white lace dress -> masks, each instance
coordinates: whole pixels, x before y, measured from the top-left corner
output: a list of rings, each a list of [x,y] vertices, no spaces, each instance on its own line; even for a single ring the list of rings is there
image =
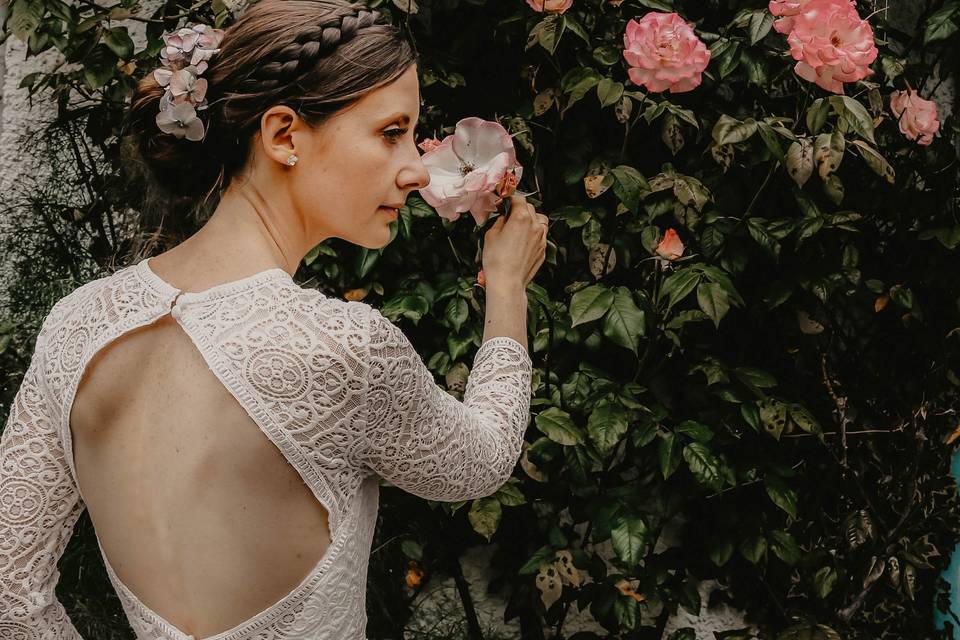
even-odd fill
[[[377,514],[380,478],[426,499],[453,501],[488,496],[506,481],[518,460],[529,417],[532,363],[524,346],[504,335],[485,341],[477,351],[462,403],[435,384],[433,376],[402,332],[375,309],[363,302],[339,300],[299,286],[279,267],[202,291],[183,293],[158,277],[145,260],[82,286],[58,301],[44,320],[31,361],[0,438],[0,640],[52,640],[80,638],[54,593],[59,576],[57,564],[85,507],[77,485],[68,419],[82,372],[98,350],[117,337],[171,312],[218,378],[297,471],[329,514],[331,544],[321,560],[289,594],[247,621],[205,640],[362,640],[365,636],[365,592],[368,562]],[[176,628],[147,607],[118,579],[101,550],[106,568],[138,640],[198,640]]]

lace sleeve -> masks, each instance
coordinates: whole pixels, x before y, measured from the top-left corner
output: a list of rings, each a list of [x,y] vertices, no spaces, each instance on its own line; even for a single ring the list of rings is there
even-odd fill
[[[431,373],[404,334],[377,310],[371,307],[367,360],[366,425],[361,448],[362,462],[384,479],[406,491],[427,499],[447,501],[467,500],[491,495],[509,478],[520,456],[524,433],[529,421],[532,364],[526,349],[511,337],[498,337],[487,340],[478,350],[461,402],[437,385]]]
[[[54,409],[44,382],[43,369],[47,333],[45,325],[39,333],[31,362],[11,406],[4,430],[0,436],[0,638],[14,638],[26,640],[81,640],[55,593],[55,587],[59,579],[57,564],[72,534],[74,525],[82,510],[77,489],[68,470],[57,426],[60,411]]]

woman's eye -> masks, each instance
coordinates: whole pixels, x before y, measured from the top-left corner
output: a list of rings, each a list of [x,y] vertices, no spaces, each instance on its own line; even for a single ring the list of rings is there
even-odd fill
[[[392,141],[400,140],[400,138],[407,133],[408,129],[402,128],[398,129],[385,130],[384,134]]]

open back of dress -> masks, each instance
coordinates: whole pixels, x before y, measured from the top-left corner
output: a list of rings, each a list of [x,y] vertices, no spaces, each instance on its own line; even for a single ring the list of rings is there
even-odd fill
[[[366,579],[377,515],[380,479],[426,499],[456,501],[489,496],[509,478],[521,453],[529,412],[532,364],[524,346],[508,336],[489,338],[477,350],[461,401],[438,386],[418,353],[395,325],[366,303],[336,299],[297,285],[286,271],[275,268],[197,292],[183,292],[160,278],[145,260],[79,287],[54,305],[37,336],[36,347],[0,439],[0,636],[28,640],[82,640],[56,596],[57,565],[83,509],[89,508],[107,571],[137,640],[364,640]]]
[[[178,628],[202,639],[235,627],[283,598],[316,566],[330,544],[327,513],[300,476],[215,375],[184,330],[167,314],[153,323],[124,334],[100,350],[88,364],[74,401],[70,421],[78,483],[103,551],[116,575],[142,602]]]

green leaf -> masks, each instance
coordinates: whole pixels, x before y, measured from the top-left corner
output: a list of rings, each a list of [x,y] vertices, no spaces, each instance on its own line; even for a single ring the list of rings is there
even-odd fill
[[[785,156],[785,160],[787,171],[798,187],[803,187],[813,173],[814,161],[814,156],[813,145],[810,139],[804,137],[795,142],[790,145]]]
[[[909,310],[913,308],[914,304],[914,297],[912,292],[909,288],[898,284],[891,287],[889,293],[891,299],[897,304],[905,309]]]
[[[668,297],[667,312],[678,302],[684,299],[697,285],[700,281],[701,277],[701,273],[689,267],[685,267],[675,271],[662,282],[659,294],[661,298],[665,295]]]
[[[766,491],[771,500],[780,508],[794,519],[797,517],[797,513],[798,497],[795,491],[787,486],[781,477],[773,475],[768,475],[765,481]]]
[[[629,289],[619,286],[615,288],[614,299],[607,313],[604,317],[602,329],[605,336],[615,343],[629,349],[636,354],[638,352],[639,338],[645,334],[645,316],[643,311],[637,307]]]
[[[747,225],[748,231],[756,243],[770,256],[778,261],[781,249],[781,245],[768,231],[765,225],[765,220],[754,217],[747,218]]]
[[[623,95],[624,85],[621,83],[605,77],[598,82],[597,87],[597,93],[601,104],[601,108],[616,104]]]
[[[787,423],[787,408],[785,404],[773,398],[767,398],[757,403],[759,411],[760,421],[766,431],[778,441]]]
[[[455,296],[450,299],[445,308],[444,317],[451,325],[458,333],[462,326],[469,316],[469,306],[465,299],[459,296]]]
[[[837,170],[842,162],[845,145],[845,140],[842,134],[838,131],[834,131],[832,134],[824,133],[817,136],[814,146],[814,160],[821,178],[825,180],[829,174]]]
[[[806,124],[807,128],[812,135],[817,135],[825,124],[830,111],[830,105],[825,98],[817,98],[808,109],[806,115]]]
[[[43,19],[45,11],[43,3],[35,0],[18,0],[11,5],[6,28],[25,44],[40,25]]]
[[[721,320],[729,310],[729,299],[727,293],[719,283],[702,283],[697,286],[697,299],[700,307],[713,321],[717,329]]]
[[[566,104],[563,108],[564,113],[571,106],[582,98],[595,86],[599,83],[601,77],[597,71],[588,67],[577,66],[566,74],[561,81],[561,88],[564,94],[570,94]]]
[[[716,566],[721,567],[727,563],[732,555],[734,548],[733,543],[728,540],[722,540],[713,547],[710,552],[710,559]]]
[[[130,59],[134,51],[134,44],[126,28],[120,27],[115,27],[106,31],[103,36],[105,44],[120,58],[126,60]]]
[[[745,538],[741,541],[738,547],[741,554],[750,562],[754,564],[758,564],[765,554],[767,549],[767,541],[762,535]]]
[[[768,124],[762,122],[758,124],[758,131],[764,143],[773,156],[782,162],[785,158],[785,153],[780,142],[780,137],[773,128]]]
[[[777,381],[771,374],[758,368],[752,367],[738,367],[732,370],[736,376],[741,380],[741,382],[752,390],[759,393],[758,389],[772,388],[777,386]]]
[[[570,316],[572,320],[571,328],[603,317],[614,302],[615,296],[614,292],[602,285],[591,285],[579,291],[572,296],[569,308]]]
[[[583,26],[570,12],[561,17],[563,17],[566,28],[583,40],[589,47],[590,41],[589,34]]]
[[[955,1],[946,3],[935,12],[929,16],[924,26],[924,44],[945,40],[960,30],[960,2]]]
[[[414,540],[407,539],[402,541],[400,547],[403,554],[408,558],[420,561],[423,557],[423,550],[421,545]]]
[[[649,190],[649,186],[643,175],[636,169],[627,165],[620,165],[610,170],[615,180],[613,187],[614,192],[627,209],[634,213],[641,213],[641,198],[643,193]]]
[[[116,65],[117,59],[114,53],[108,48],[102,44],[98,44],[84,60],[83,73],[84,81],[91,90],[95,90],[105,85],[114,76],[117,71]]]
[[[813,434],[818,434],[822,437],[822,428],[814,416],[804,407],[797,403],[792,403],[787,406],[790,417],[795,424],[805,432]]]
[[[685,627],[676,630],[669,636],[667,640],[697,640],[696,631],[693,627]]]
[[[789,532],[776,530],[769,532],[770,540],[770,548],[778,557],[786,563],[792,565],[797,563],[801,558],[801,551],[792,535]]]
[[[550,54],[554,54],[557,46],[563,34],[565,27],[565,22],[560,15],[550,14],[533,27],[528,38],[527,48],[531,47],[531,41],[538,43]]]
[[[519,506],[525,504],[526,500],[523,494],[517,485],[508,482],[503,485],[494,493],[493,497],[499,501],[501,505],[510,507]]]
[[[597,448],[601,455],[606,455],[613,449],[628,429],[628,420],[624,406],[603,399],[591,413],[588,420],[587,431],[588,435]]]
[[[714,224],[704,228],[700,238],[700,241],[704,256],[711,260],[719,256],[723,248],[725,241],[725,235],[719,224]]]
[[[669,478],[678,468],[681,457],[680,439],[672,432],[664,434],[658,446],[658,457],[660,465],[660,469],[664,479]]]
[[[486,538],[489,542],[499,525],[502,515],[502,508],[500,502],[493,497],[485,497],[473,501],[470,511],[468,513],[468,519],[474,531]]]
[[[580,428],[573,422],[568,413],[556,407],[550,407],[536,415],[535,424],[538,429],[553,441],[566,446],[578,445],[584,443],[584,437]]]
[[[843,199],[845,191],[845,188],[840,177],[836,174],[830,173],[823,181],[823,189],[825,194],[834,204],[839,205]]]
[[[620,50],[613,46],[608,44],[604,44],[594,49],[592,53],[593,59],[600,64],[606,66],[610,66],[615,64],[621,60],[622,54]]]
[[[819,624],[803,623],[786,629],[777,636],[777,640],[842,640],[841,635],[827,625]]]
[[[758,127],[756,121],[749,119],[745,122],[741,122],[725,114],[721,115],[713,129],[712,136],[717,145],[732,144],[742,142],[748,139],[757,132]]]
[[[683,450],[683,456],[696,480],[707,489],[714,491],[718,491],[724,487],[724,479],[721,473],[721,463],[709,448],[701,442],[690,442]]]
[[[875,145],[876,141],[874,137],[874,127],[873,120],[867,110],[860,102],[855,99],[845,95],[830,96],[829,100],[834,109],[849,126],[861,136]]]
[[[548,545],[539,548],[517,572],[521,575],[532,575],[537,573],[541,565],[552,562],[555,557],[555,550]]]
[[[707,425],[691,420],[686,420],[677,425],[674,429],[675,432],[686,435],[696,441],[705,443],[710,441],[714,435],[713,431]]]
[[[867,165],[878,175],[883,178],[891,185],[895,184],[896,178],[895,170],[893,168],[880,152],[875,149],[862,140],[854,140],[851,144],[855,146]]]
[[[823,566],[813,575],[813,581],[814,593],[821,599],[825,599],[834,588],[839,578],[838,572],[832,566]]]
[[[627,631],[631,631],[637,628],[640,621],[640,603],[631,597],[618,593],[613,603],[613,610],[616,621],[620,629]]]
[[[748,32],[750,40],[751,47],[764,38],[770,30],[774,21],[774,17],[767,9],[761,9],[754,12],[750,19],[748,27]]]
[[[631,568],[637,565],[643,556],[643,550],[646,542],[647,528],[645,521],[639,517],[631,515],[621,515],[615,521],[611,534],[612,547],[617,556],[627,567]]]

